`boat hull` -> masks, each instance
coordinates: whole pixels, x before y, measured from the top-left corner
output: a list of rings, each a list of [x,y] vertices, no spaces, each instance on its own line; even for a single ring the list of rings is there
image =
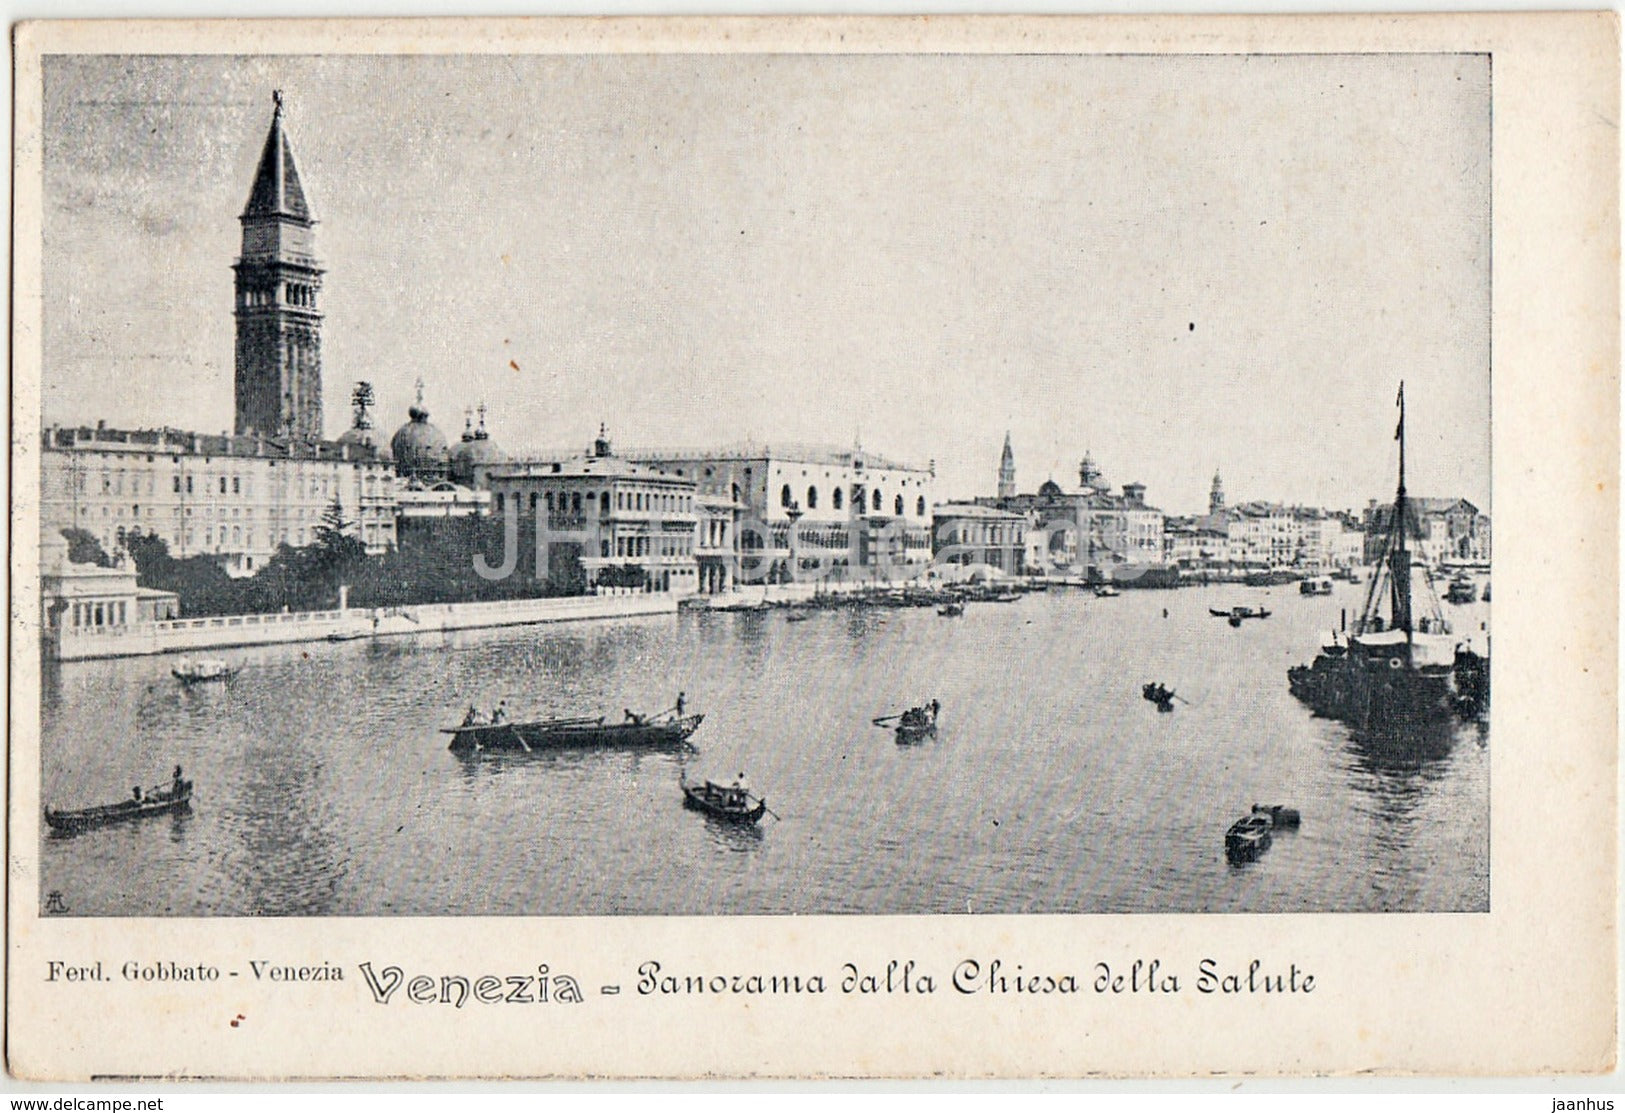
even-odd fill
[[[698,714],[647,722],[607,722],[600,720],[569,722],[522,722],[472,725],[445,729],[452,737],[449,750],[460,753],[521,753],[564,748],[650,748],[683,744],[698,729],[705,716]]]
[[[1322,717],[1340,720],[1355,728],[1374,733],[1400,735],[1417,732],[1452,718],[1455,698],[1453,670],[1445,666],[1411,666],[1395,655],[1362,653],[1357,646],[1338,654],[1321,653],[1311,666],[1299,666],[1289,670],[1289,687],[1293,695]]]
[[[180,792],[155,798],[122,801],[118,803],[75,810],[59,810],[46,807],[44,815],[47,825],[56,832],[71,833],[161,814],[183,811],[190,808],[191,786],[188,782]]]
[[[697,786],[683,783],[684,807],[701,812],[720,821],[742,825],[752,825],[760,821],[766,811],[766,799],[761,797],[753,806],[748,801],[744,804],[730,804],[712,794],[727,792],[712,786]]]

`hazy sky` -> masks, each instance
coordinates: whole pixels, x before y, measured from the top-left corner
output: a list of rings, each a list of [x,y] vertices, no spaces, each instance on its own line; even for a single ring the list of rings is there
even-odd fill
[[[225,430],[233,423],[232,271],[242,211],[279,87],[325,266],[324,386],[328,436],[347,428],[352,381],[374,382],[385,435],[402,420],[419,376],[436,423],[455,440],[465,407],[488,401],[492,434],[501,446],[586,446],[602,419],[622,446],[807,440],[937,463],[941,496],[992,493],[1004,432],[1011,431],[1022,490],[1053,477],[1070,488],[1087,449],[1112,483],[1145,482],[1150,501],[1174,513],[1202,509],[1216,467],[1233,501],[1250,497],[1349,507],[1392,494],[1396,383],[1407,380],[1412,493],[1489,500],[1489,66],[1484,56],[1246,57],[664,56],[592,57],[48,57],[45,70],[45,420]]]

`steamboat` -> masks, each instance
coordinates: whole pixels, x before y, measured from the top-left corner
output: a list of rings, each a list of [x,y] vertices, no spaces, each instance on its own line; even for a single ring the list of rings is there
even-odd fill
[[[1396,438],[1399,442],[1398,484],[1394,507],[1383,543],[1383,558],[1372,578],[1364,606],[1352,632],[1343,641],[1324,646],[1311,665],[1294,667],[1287,673],[1291,693],[1321,716],[1338,719],[1369,735],[1415,737],[1448,720],[1457,712],[1456,673],[1457,644],[1425,574],[1417,575],[1405,528],[1410,516],[1405,480],[1405,425],[1403,382],[1397,399],[1400,415]],[[1414,590],[1418,580],[1428,596],[1424,612],[1419,614]]]

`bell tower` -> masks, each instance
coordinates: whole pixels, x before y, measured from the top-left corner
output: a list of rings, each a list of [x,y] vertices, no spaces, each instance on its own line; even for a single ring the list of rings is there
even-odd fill
[[[1225,496],[1222,481],[1220,474],[1216,471],[1210,488],[1209,514],[1216,514],[1225,508]]]
[[[1003,447],[999,469],[997,492],[1000,499],[1010,499],[1016,496],[1016,476],[1012,445],[1009,432],[1007,431]]]
[[[274,112],[247,204],[239,219],[242,226],[242,253],[234,265],[236,336],[235,371],[235,432],[313,440],[322,438],[321,325],[318,297],[324,272],[314,254],[314,218],[304,192],[283,123],[283,96],[279,89],[273,93]]]

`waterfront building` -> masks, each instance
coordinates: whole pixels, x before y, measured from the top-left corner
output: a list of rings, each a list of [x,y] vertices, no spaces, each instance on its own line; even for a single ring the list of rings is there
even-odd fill
[[[695,480],[613,455],[606,431],[602,429],[590,453],[560,460],[520,462],[495,467],[487,473],[494,516],[506,525],[509,515],[517,521],[517,574],[543,576],[558,591],[617,588],[690,595],[698,590],[697,525],[702,519]],[[715,556],[714,534],[707,534],[708,556]],[[714,521],[716,506],[702,518]],[[539,561],[537,545],[546,546]]]
[[[317,305],[324,272],[314,253],[314,217],[299,174],[284,124],[282,93],[275,92],[272,119],[247,202],[241,216],[241,254],[234,265],[236,334],[236,433],[320,440],[323,432],[322,409],[321,314]]]
[[[1491,558],[1491,518],[1464,498],[1407,498],[1406,505],[1409,510],[1407,538],[1415,543],[1414,552],[1430,566],[1448,562],[1465,563],[1488,563]],[[1364,515],[1366,563],[1375,563],[1381,559],[1380,542],[1388,534],[1393,512],[1393,503],[1379,504],[1374,499],[1368,505]]]
[[[1079,467],[1079,488],[1069,492],[1050,478],[1033,494],[975,500],[979,503],[1028,516],[1032,529],[1040,534],[1041,567],[1060,573],[1084,575],[1102,579],[1137,576],[1148,568],[1161,566],[1166,560],[1163,511],[1145,502],[1146,487],[1139,483],[1128,483],[1114,494],[1091,454],[1086,453]]]
[[[132,531],[162,538],[174,558],[210,556],[232,575],[249,575],[263,566],[280,545],[302,546],[313,541],[315,528],[335,502],[369,552],[384,553],[396,541],[392,470],[371,449],[353,444],[190,433],[170,429],[120,430],[103,425],[92,427],[47,427],[41,439],[41,506],[42,540],[77,527],[96,539],[109,554],[121,550]]]
[[[911,579],[926,571],[932,556],[931,511],[935,468],[900,463],[857,448],[846,450],[804,445],[746,446],[718,449],[648,449],[630,453],[631,458],[726,496],[737,509],[738,580],[754,583],[822,579],[838,582],[882,582]]]
[[[1028,517],[1022,513],[971,503],[950,503],[935,507],[934,515],[935,558],[938,564],[953,564],[966,567],[989,566],[1011,576],[1023,574],[1027,568]]]
[[[179,599],[174,593],[136,586],[136,572],[126,559],[117,560],[112,567],[70,561],[67,541],[59,536],[47,539],[42,546],[40,566],[42,587],[42,631],[49,642],[78,632],[115,634],[136,625],[175,618],[179,615]]]
[[[1288,570],[1313,574],[1359,564],[1363,533],[1346,515],[1316,507],[1294,506],[1258,500],[1227,506],[1216,475],[1209,513],[1179,523],[1177,538],[1170,541],[1170,559],[1186,568],[1254,570]]]

